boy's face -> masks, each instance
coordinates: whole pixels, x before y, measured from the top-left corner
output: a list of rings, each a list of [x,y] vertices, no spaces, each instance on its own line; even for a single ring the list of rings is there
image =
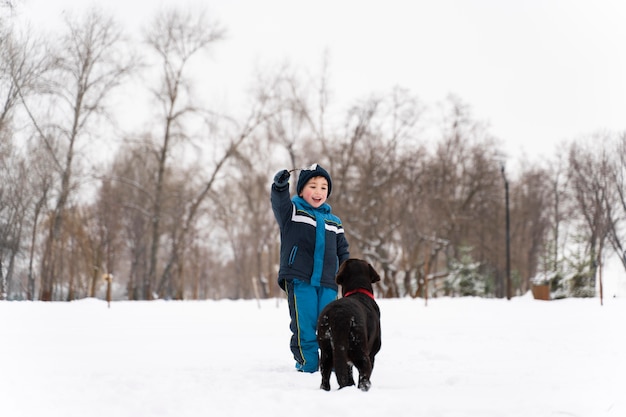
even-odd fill
[[[303,188],[300,195],[307,203],[316,208],[320,206],[326,202],[328,194],[328,184],[327,179],[321,176],[310,178]]]

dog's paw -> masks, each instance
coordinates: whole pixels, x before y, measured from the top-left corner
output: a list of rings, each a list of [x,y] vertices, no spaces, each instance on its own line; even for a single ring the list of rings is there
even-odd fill
[[[360,381],[358,387],[361,391],[366,392],[371,388],[371,382],[368,380],[362,380],[364,381]]]
[[[330,391],[330,383],[328,382],[323,381],[320,386],[320,389],[327,391]]]

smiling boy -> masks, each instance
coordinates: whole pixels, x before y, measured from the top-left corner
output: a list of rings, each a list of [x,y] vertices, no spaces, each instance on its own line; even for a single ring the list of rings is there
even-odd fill
[[[300,172],[296,188],[296,195],[290,199],[289,188],[290,171],[282,170],[275,175],[271,190],[271,205],[281,233],[280,266],[278,277],[279,286],[286,291],[291,319],[290,328],[292,332],[291,349],[296,361],[296,369],[305,372],[316,372],[319,365],[318,345],[316,337],[316,325],[319,314],[326,305],[337,298],[337,286],[334,278],[339,267],[349,256],[348,245],[340,219],[332,213],[331,206],[326,202],[332,191],[332,182],[329,173],[317,163]]]

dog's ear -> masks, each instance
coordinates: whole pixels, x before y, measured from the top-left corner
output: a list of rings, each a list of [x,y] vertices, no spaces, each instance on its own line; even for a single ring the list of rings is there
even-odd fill
[[[335,281],[337,285],[343,285],[343,277],[341,273],[341,271],[340,270],[336,276]]]
[[[374,283],[380,281],[380,277],[379,275],[372,266],[371,264],[368,264],[370,277],[371,279],[371,283]]]
[[[339,268],[335,278],[335,281],[337,285],[343,285],[343,272],[345,268],[347,261],[344,261]]]

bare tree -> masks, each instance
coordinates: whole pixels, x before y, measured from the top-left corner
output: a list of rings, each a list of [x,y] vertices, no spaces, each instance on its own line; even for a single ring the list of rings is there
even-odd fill
[[[8,139],[8,125],[10,121],[13,110],[19,99],[19,91],[15,83],[15,76],[12,70],[12,63],[15,56],[15,48],[12,34],[8,32],[6,33],[0,33],[0,63],[0,98],[2,105],[0,109],[0,134],[3,142]]]
[[[39,94],[37,102],[23,101],[41,143],[53,162],[58,179],[55,189],[54,201],[41,266],[41,300],[53,300],[53,291],[56,279],[61,273],[56,244],[61,238],[65,211],[70,200],[77,189],[77,177],[80,173],[81,146],[90,146],[95,135],[92,129],[106,111],[106,100],[114,88],[119,86],[132,68],[132,63],[120,51],[125,50],[121,31],[111,17],[106,17],[96,10],[91,10],[81,19],[66,18],[67,31],[60,40],[58,49],[49,53],[54,64],[43,76],[47,101],[42,103],[43,94]]]
[[[387,94],[358,100],[347,112],[331,119],[327,62],[318,80],[305,79],[288,66],[259,82],[249,114],[241,121],[210,110],[208,102],[197,96],[195,72],[212,45],[226,35],[224,29],[201,13],[167,10],[158,15],[145,33],[151,62],[142,75],[153,96],[148,127],[137,134],[122,134],[124,143],[110,166],[102,168],[96,198],[85,202],[79,192],[86,175],[87,157],[108,118],[108,98],[132,67],[118,32],[108,19],[94,12],[80,21],[70,20],[59,50],[35,41],[18,40],[14,33],[0,38],[0,156],[0,194],[0,293],[34,295],[37,277],[31,264],[40,259],[41,299],[61,299],[96,295],[101,272],[115,272],[118,282],[126,285],[129,298],[265,297],[274,295],[278,237],[267,202],[268,172],[284,167],[297,168],[316,161],[328,168],[333,178],[332,209],[344,220],[353,256],[365,257],[382,271],[384,296],[435,296],[453,260],[467,255],[478,264],[488,294],[499,293],[493,285],[504,275],[504,201],[497,146],[486,126],[473,118],[469,106],[453,96],[445,102],[442,125],[426,126],[440,135],[429,143],[420,129],[425,121],[418,98],[399,87]],[[525,291],[543,253],[552,247],[554,264],[560,255],[546,237],[548,224],[552,221],[556,248],[566,241],[558,224],[568,221],[564,206],[548,192],[550,177],[540,165],[524,166],[518,177],[510,181],[512,256],[516,289]],[[580,229],[606,236],[615,250],[623,254],[624,162],[597,156],[586,161],[584,151],[575,151],[570,161],[571,181],[577,185],[580,219],[596,219]],[[24,155],[15,148],[13,119],[23,108],[30,119],[35,138],[24,142]],[[28,278],[11,278],[19,256],[29,257]],[[605,241],[590,237],[585,244],[595,241],[595,261],[600,263]],[[589,182],[605,164],[605,182]],[[564,182],[553,172],[554,186],[564,190]],[[600,189],[605,193],[588,196],[587,191]],[[598,210],[587,204],[597,198]]]
[[[610,148],[616,150],[611,154],[615,157],[612,164],[610,173],[613,190],[617,193],[616,199],[616,203],[614,207],[608,207],[610,211],[611,217],[609,237],[611,244],[624,268],[626,271],[626,232],[623,225],[626,221],[626,133],[623,133],[616,139],[614,147]]]
[[[376,264],[382,273],[382,286],[386,296],[397,296],[404,293],[402,273],[405,277],[414,275],[419,263],[412,255],[410,249],[403,245],[406,228],[409,222],[406,202],[412,202],[419,192],[419,187],[415,188],[406,180],[415,172],[411,169],[420,164],[423,154],[416,138],[416,127],[420,119],[422,110],[418,99],[405,90],[395,88],[386,96],[379,98],[373,97],[352,107],[345,138],[334,146],[335,150],[330,153],[335,169],[334,173],[338,187],[335,206],[347,226],[345,231],[351,240],[351,252]]]
[[[5,27],[6,27],[4,21],[7,20],[7,15],[9,18],[15,9],[17,0],[2,0],[0,3],[0,28]],[[0,48],[3,41],[4,36],[0,36]],[[0,29],[0,34],[3,31]]]
[[[15,258],[20,248],[23,227],[24,227],[23,197],[21,193],[24,183],[23,177],[15,175],[24,173],[23,164],[19,161],[15,161],[15,155],[10,144],[2,143],[0,149],[0,271],[0,300],[5,300],[9,297],[12,271]]]
[[[257,82],[261,89],[255,93],[258,100],[262,99],[269,101],[274,109],[265,126],[269,144],[287,152],[289,166],[296,169],[322,158],[327,159],[331,152],[330,144],[332,139],[329,135],[326,117],[329,103],[327,64],[325,60],[319,81],[315,80],[305,80],[299,76],[296,70],[286,64],[277,74],[265,75],[259,75]]]
[[[192,233],[194,224],[200,215],[200,209],[202,204],[211,197],[216,200],[214,190],[220,180],[220,176],[227,168],[229,161],[234,163],[233,169],[239,173],[242,165],[251,167],[255,162],[246,157],[240,150],[241,145],[254,135],[257,129],[261,127],[275,111],[265,91],[258,94],[258,100],[253,104],[245,123],[229,126],[223,134],[226,139],[226,145],[222,153],[217,153],[213,164],[208,171],[206,176],[200,176],[207,179],[199,182],[191,192],[192,197],[184,207],[183,215],[180,219],[183,233],[181,241],[182,245],[175,250],[176,257],[180,259],[177,278],[179,285],[178,297],[182,297],[182,292],[184,275],[183,270],[183,257],[187,248],[191,246],[194,234]]]
[[[442,138],[435,145],[435,150],[426,167],[423,184],[424,190],[424,210],[430,223],[430,227],[438,238],[449,242],[448,262],[452,259],[459,260],[464,256],[469,256],[481,265],[481,272],[485,278],[484,289],[490,293],[495,292],[494,283],[504,270],[505,253],[499,249],[503,247],[505,226],[504,194],[501,184],[499,157],[500,152],[485,125],[472,117],[469,106],[455,97],[449,97],[445,104],[443,115]]]
[[[27,29],[20,33],[7,18],[7,24],[0,24],[0,104],[0,157],[2,161],[2,207],[4,222],[4,262],[6,270],[2,273],[4,292],[10,294],[16,256],[24,256],[23,247],[29,245],[23,243],[24,237],[30,233],[32,237],[30,241],[28,281],[25,285],[26,298],[32,299],[34,292],[34,276],[32,272],[32,264],[38,217],[46,199],[45,193],[40,195],[41,188],[33,185],[41,178],[40,174],[48,166],[44,160],[37,160],[37,149],[31,149],[25,142],[24,131],[17,128],[22,102],[41,92],[40,77],[48,68],[48,60],[45,53],[45,45],[41,40],[34,38],[33,33]],[[4,5],[10,7],[12,2],[5,2]],[[17,290],[22,293],[24,287],[20,286]]]
[[[544,243],[544,254],[540,257],[542,265],[539,266],[542,271],[552,275],[563,271],[563,264],[562,263],[565,251],[565,246],[567,242],[567,227],[568,221],[571,216],[569,213],[571,207],[568,203],[567,180],[567,161],[563,155],[558,155],[555,161],[551,163],[547,173],[550,199],[550,205],[548,211],[550,232]]]
[[[104,276],[113,276],[117,280],[115,275],[118,271],[119,256],[123,249],[122,240],[123,205],[119,199],[117,183],[110,178],[102,178],[100,189],[92,205],[85,204],[82,212],[84,229],[84,240],[83,249],[87,264],[91,267],[91,271],[87,270],[85,272],[89,297],[95,297]]]
[[[535,276],[540,268],[540,262],[544,253],[544,247],[549,239],[548,232],[554,233],[554,244],[558,245],[558,229],[560,221],[560,217],[564,215],[564,209],[561,205],[562,191],[558,189],[558,176],[550,189],[547,179],[549,175],[545,169],[537,166],[525,167],[511,189],[511,244],[516,250],[511,256],[511,263],[515,265],[516,279],[514,284],[521,293],[526,293],[531,287],[530,279]],[[551,219],[555,222],[554,227],[550,229]],[[554,217],[552,219],[548,218],[551,212]]]
[[[35,275],[33,271],[33,264],[37,248],[36,241],[40,216],[45,207],[47,194],[50,184],[49,172],[46,167],[46,158],[40,158],[41,154],[37,149],[25,148],[31,151],[24,154],[8,142],[2,144],[0,155],[0,224],[0,265],[1,277],[4,281],[3,287],[7,296],[12,296],[19,298],[35,299]],[[16,269],[16,264],[28,264],[27,271]]]
[[[204,13],[182,12],[178,10],[164,10],[159,13],[146,33],[146,41],[159,60],[161,71],[158,87],[153,90],[154,97],[159,104],[162,112],[159,126],[161,131],[154,153],[158,162],[151,214],[151,241],[148,271],[144,281],[143,291],[144,297],[151,298],[156,284],[157,270],[157,263],[159,255],[159,240],[161,233],[161,215],[163,208],[166,169],[175,143],[189,138],[183,123],[190,116],[198,113],[199,108],[195,106],[189,95],[190,83],[189,76],[186,72],[193,57],[206,50],[213,43],[223,38],[225,32],[217,23],[209,22]]]
[[[32,31],[27,28],[20,31],[11,25],[1,25],[0,30],[0,133],[3,140],[9,140],[9,134],[18,106],[34,94],[42,94],[45,90],[42,81],[43,74],[50,69],[51,62],[45,42],[34,35]]]
[[[607,137],[602,134],[592,136],[586,144],[572,144],[569,151],[569,177],[575,200],[577,212],[583,221],[580,231],[587,241],[584,250],[586,256],[573,279],[572,288],[574,295],[581,296],[592,296],[595,292],[595,287],[598,270],[602,273],[602,266],[605,255],[604,251],[612,226],[613,220],[611,214],[616,204],[616,191],[611,182],[611,157],[607,142]],[[602,300],[602,282],[600,281],[600,295]]]
[[[103,172],[102,185],[98,198],[101,205],[108,207],[110,211],[117,213],[119,225],[119,240],[125,244],[116,250],[107,250],[112,256],[105,265],[98,265],[109,273],[115,273],[117,283],[125,282],[128,300],[136,300],[144,298],[142,291],[144,279],[148,269],[150,225],[151,208],[153,203],[154,175],[156,171],[156,161],[151,156],[152,146],[139,142],[124,144],[118,151],[109,170]],[[114,230],[106,212],[102,212],[105,216],[101,221],[107,229],[107,233],[113,242],[117,240]]]

